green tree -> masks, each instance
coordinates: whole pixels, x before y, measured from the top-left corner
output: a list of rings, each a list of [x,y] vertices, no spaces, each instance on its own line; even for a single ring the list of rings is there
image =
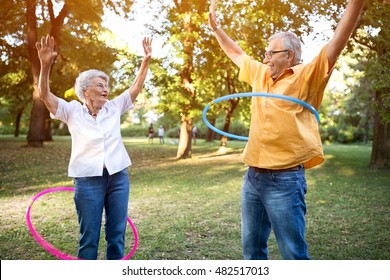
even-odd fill
[[[364,75],[361,58],[368,54],[355,49],[352,53],[340,57],[336,66],[337,70],[332,74],[332,81],[327,88],[322,105],[320,109],[321,121],[320,129],[321,135],[323,141],[344,143],[362,142],[367,143],[369,139],[372,139],[372,110],[370,104],[370,99],[367,99],[367,88],[363,90],[360,80]]]
[[[164,109],[171,110],[180,116],[180,136],[177,154],[178,159],[191,157],[192,134],[193,118],[200,109],[198,86],[200,79],[200,73],[196,71],[196,54],[201,51],[198,44],[201,39],[204,32],[204,22],[207,20],[206,13],[208,7],[206,0],[196,1],[194,0],[182,1],[175,0],[169,3],[166,1],[151,1],[149,5],[153,4],[156,9],[157,14],[166,16],[166,20],[162,26],[153,28],[155,32],[169,39],[169,43],[172,48],[171,56],[168,56],[162,63],[168,67],[168,71],[158,73],[163,74],[154,80],[159,89],[159,94],[161,97],[161,104],[169,104]]]
[[[368,37],[366,40],[370,40],[371,44],[362,40],[359,41],[369,48],[374,54],[368,58],[367,64],[365,64],[366,71],[366,75],[362,80],[363,91],[366,84],[370,82],[373,95],[375,109],[374,122],[373,142],[370,166],[374,168],[390,168],[390,79],[390,29],[389,31],[390,21],[389,17],[390,9],[390,5],[389,1],[384,1],[382,6],[377,0],[369,6],[364,24],[369,27],[379,28],[380,30],[377,36]]]
[[[350,114],[355,109],[362,117],[363,123],[361,123],[365,130],[366,138],[369,126],[373,125],[373,138],[371,159],[369,165],[373,168],[390,168],[390,100],[389,96],[390,88],[390,61],[389,57],[390,41],[389,27],[390,23],[389,15],[390,11],[390,1],[386,0],[367,0],[365,5],[364,12],[348,45],[347,50],[361,49],[356,55],[359,61],[355,68],[365,73],[359,80],[359,84],[351,92],[354,97],[347,101],[347,105],[355,104],[346,108]],[[326,18],[337,20],[339,17],[339,11],[345,4],[346,0],[330,1],[332,0],[322,0],[323,5],[331,5],[332,8],[328,14],[325,14]],[[367,123],[367,120],[371,121],[373,117],[373,124]]]
[[[27,58],[30,64],[30,70],[32,77],[33,92],[32,97],[32,108],[27,139],[30,146],[42,146],[44,140],[50,139],[49,114],[43,103],[39,98],[37,88],[40,67],[35,45],[36,41],[42,36],[48,33],[55,38],[59,55],[58,60],[70,64],[60,69],[56,68],[52,71],[60,71],[61,77],[71,78],[75,77],[66,76],[71,70],[87,68],[91,66],[86,58],[94,58],[93,66],[107,66],[107,57],[99,56],[108,48],[101,48],[104,44],[96,44],[101,23],[104,9],[108,9],[124,16],[128,14],[132,4],[130,0],[118,1],[66,0],[62,1],[42,0],[43,1],[29,0],[22,1],[4,0],[1,6],[3,27],[1,35],[1,40],[6,43],[10,54],[6,59],[14,55],[12,51],[23,45],[25,50],[18,55]],[[82,64],[69,59],[73,56],[64,56],[68,47],[68,55],[72,52],[79,55],[78,60],[84,63],[84,67],[73,67]],[[103,70],[108,70],[104,67],[98,67]],[[110,57],[114,58],[112,50]],[[76,41],[77,45],[70,45]],[[54,85],[53,91],[57,90]],[[82,56],[83,51],[86,56]]]
[[[29,66],[27,61],[19,58],[10,58],[6,61],[0,61],[0,89],[1,95],[0,99],[1,115],[2,125],[7,126],[14,126],[14,136],[18,137],[21,131],[22,117],[28,106],[31,101],[31,97],[30,93],[32,88],[31,81],[31,73],[25,71]]]
[[[360,80],[360,85],[354,90],[357,96],[356,101],[365,101],[366,105],[373,113],[373,139],[371,159],[369,165],[373,168],[390,168],[390,77],[390,30],[389,32],[390,20],[389,16],[390,10],[390,5],[389,1],[375,0],[367,1],[364,15],[361,20],[360,25],[361,31],[355,33],[354,40],[355,44],[366,54],[358,58],[360,62],[358,66],[365,74]]]

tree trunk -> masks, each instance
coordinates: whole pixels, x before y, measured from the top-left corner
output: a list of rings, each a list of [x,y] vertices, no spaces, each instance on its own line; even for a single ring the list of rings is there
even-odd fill
[[[186,119],[184,115],[183,115],[181,120],[180,133],[178,149],[177,154],[177,159],[182,159],[191,158],[192,154],[192,120],[190,119]]]
[[[390,168],[390,123],[386,123],[382,118],[380,112],[376,112],[374,117],[373,140],[371,158],[369,166],[376,169],[381,168]],[[377,98],[379,98],[377,93]]]
[[[32,0],[26,0],[27,8],[26,16],[27,18],[27,46],[32,73],[33,79],[33,105],[31,113],[29,128],[27,138],[28,144],[26,145],[33,147],[42,147],[45,135],[44,136],[45,122],[45,111],[47,111],[46,107],[39,97],[38,92],[38,83],[40,68],[40,64],[35,44],[37,41],[37,19],[35,11],[36,7],[36,1]]]
[[[44,141],[52,141],[52,131],[51,120],[50,113],[47,109],[44,113],[45,122],[44,131]]]
[[[224,124],[223,131],[227,133],[229,132],[229,129],[231,120],[232,108],[230,108],[227,111]],[[226,147],[227,146],[227,142],[228,138],[226,136],[222,136],[220,143],[221,148],[222,147]]]
[[[213,141],[215,136],[215,132],[212,129],[208,128],[205,141],[207,142],[211,142]],[[208,122],[213,126],[215,126],[216,120],[216,118],[214,117]]]
[[[230,105],[228,109],[226,110],[226,114],[225,121],[223,129],[224,132],[228,133],[229,131],[231,120],[232,115],[239,102],[239,101],[238,97],[237,99],[229,99],[229,103]],[[225,136],[224,135],[221,139],[220,147],[226,147],[228,138]]]
[[[189,116],[189,112],[196,102],[196,95],[197,95],[195,86],[192,84],[193,80],[192,75],[194,71],[193,59],[195,46],[195,40],[192,35],[195,27],[192,21],[192,13],[188,2],[184,1],[181,4],[181,9],[184,15],[183,18],[184,21],[183,26],[183,30],[186,36],[183,40],[183,49],[184,59],[183,68],[180,74],[184,95],[187,96],[190,101],[189,105],[182,109],[180,135],[179,144],[177,154],[177,159],[181,159],[190,158],[192,153],[192,117]]]
[[[18,110],[16,118],[15,122],[15,126],[14,137],[19,137],[20,131],[20,123],[21,119],[24,109],[24,107]]]
[[[390,123],[388,119],[386,120],[385,114],[389,114],[389,104],[386,100],[389,93],[389,87],[387,86],[376,90],[374,100],[376,108],[374,117],[373,140],[370,164],[368,165],[372,168],[390,168]],[[388,39],[390,34],[388,28],[383,28],[378,35],[380,39],[376,45],[376,50],[378,57],[378,62],[383,63],[383,67],[389,67],[385,64],[388,60]],[[389,4],[390,1],[384,1],[383,4]],[[381,73],[377,73],[378,76],[381,76]],[[388,75],[384,75],[384,77],[388,77]],[[387,19],[384,26],[386,26]]]
[[[37,85],[40,71],[40,63],[35,45],[38,39],[37,30],[37,23],[36,10],[37,0],[26,0],[27,12],[26,10],[27,24],[27,45],[33,78],[33,105],[31,113],[28,135],[27,138],[28,146],[37,147],[43,147],[43,141],[52,141],[50,114],[43,102],[39,98]],[[55,38],[57,52],[59,52],[59,33],[64,24],[65,19],[69,13],[69,2],[65,2],[57,17],[54,16],[54,10],[53,3],[49,0],[48,5],[51,26],[50,33]]]

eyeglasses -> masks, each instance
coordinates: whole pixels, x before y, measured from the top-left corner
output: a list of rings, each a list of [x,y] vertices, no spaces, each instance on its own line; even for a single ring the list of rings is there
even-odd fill
[[[109,91],[109,87],[106,85],[101,84],[103,83],[98,83],[93,85],[87,86],[90,87],[96,87],[100,89],[102,91],[104,91],[105,88],[108,92]]]
[[[273,55],[274,54],[283,52],[287,52],[291,50],[289,49],[284,49],[286,50],[272,51],[273,50],[265,52],[265,54],[263,56],[264,60],[266,58],[271,59]]]

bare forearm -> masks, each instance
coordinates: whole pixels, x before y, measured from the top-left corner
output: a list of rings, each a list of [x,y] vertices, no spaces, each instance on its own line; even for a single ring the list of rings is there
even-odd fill
[[[350,0],[347,6],[346,10],[337,27],[334,36],[334,40],[339,40],[346,44],[350,36],[355,28],[358,21],[364,4],[364,0]]]
[[[39,80],[38,83],[39,97],[43,100],[47,99],[49,95],[50,90],[49,79],[50,67],[48,67],[42,66],[40,72]]]
[[[140,69],[134,81],[129,90],[132,102],[134,102],[142,89],[146,78],[149,66],[149,63],[150,57],[145,57],[142,62],[141,65]]]
[[[244,52],[219,26],[216,14],[216,0],[211,0],[209,11],[209,26],[213,31],[220,46],[227,56],[239,67],[241,67],[241,63]]]
[[[342,17],[338,24],[333,37],[329,43],[327,51],[329,62],[330,67],[332,67],[336,61],[338,56],[346,45],[349,39],[357,24],[364,5],[364,0],[350,0]]]
[[[218,42],[222,49],[225,53],[237,66],[241,67],[241,64],[242,56],[244,53],[240,46],[235,42],[219,27],[217,27],[214,31],[215,36]]]
[[[55,95],[51,93],[50,89],[49,80],[50,71],[50,67],[48,67],[42,66],[41,69],[38,84],[38,90],[39,96],[41,99],[45,104],[47,108],[51,113],[55,114],[58,106],[58,99]]]

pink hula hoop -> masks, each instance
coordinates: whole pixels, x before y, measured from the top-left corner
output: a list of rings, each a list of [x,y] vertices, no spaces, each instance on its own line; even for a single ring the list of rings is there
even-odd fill
[[[79,258],[73,256],[62,252],[56,248],[51,244],[47,241],[37,232],[32,224],[30,214],[33,203],[40,197],[46,194],[51,192],[64,191],[74,191],[74,188],[70,187],[57,187],[55,188],[51,188],[43,191],[39,193],[33,197],[31,202],[27,209],[26,214],[26,220],[27,226],[30,232],[36,241],[47,251],[56,257],[63,260],[79,260]],[[134,224],[128,216],[127,221],[131,227],[134,235],[134,244],[132,249],[128,255],[124,256],[121,260],[126,260],[130,259],[137,249],[138,245],[138,234],[136,228]]]

